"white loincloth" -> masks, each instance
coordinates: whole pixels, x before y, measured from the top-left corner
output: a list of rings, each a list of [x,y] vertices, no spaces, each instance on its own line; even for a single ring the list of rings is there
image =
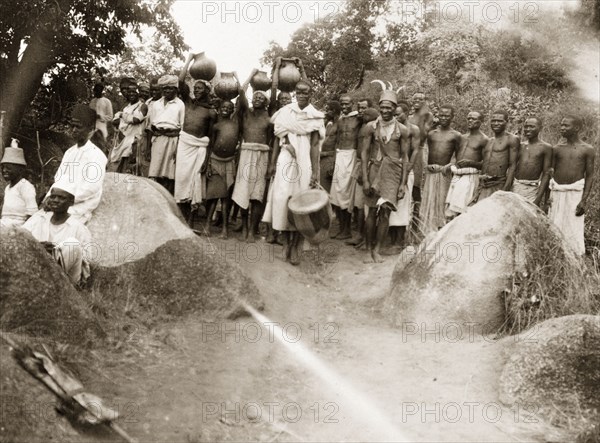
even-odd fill
[[[445,225],[446,221],[445,212],[445,203],[451,180],[452,179],[441,172],[444,167],[436,165],[439,172],[430,172],[424,164],[425,177],[422,188],[422,196],[419,216],[422,224],[421,228],[424,235],[434,232],[438,230]]]
[[[177,203],[189,201],[196,200],[192,203],[201,202],[204,195],[200,170],[205,161],[209,142],[209,137],[205,137],[199,138],[181,130],[177,149],[175,171],[175,180],[174,197]]]
[[[467,211],[468,204],[471,202],[479,184],[479,170],[471,167],[463,168],[457,168],[454,164],[451,168],[453,175],[449,190],[445,201],[446,205],[445,216],[452,217]]]
[[[529,201],[533,203],[536,199],[540,184],[540,180],[521,180],[514,178],[513,183],[511,191],[520,195]]]
[[[553,179],[550,180],[551,199],[551,204],[549,212],[549,218],[561,231],[567,241],[578,255],[582,255],[585,253],[584,234],[584,215],[580,216],[575,216],[576,207],[581,201],[585,183],[585,178],[571,184],[559,184]]]
[[[263,201],[266,184],[266,173],[268,168],[269,154],[269,146],[264,144],[243,142],[241,146],[239,161],[232,198],[235,203],[243,209],[248,209],[251,200]]]
[[[409,226],[412,217],[413,209],[412,192],[414,184],[414,172],[410,171],[407,181],[407,188],[405,191],[404,197],[396,203],[397,211],[391,212],[389,219],[389,226]]]
[[[348,209],[350,205],[350,199],[352,180],[352,173],[354,169],[354,165],[356,160],[356,150],[352,149],[344,150],[337,149],[336,152],[335,165],[330,194],[332,204],[339,207],[344,210]]]
[[[157,135],[152,138],[151,159],[148,176],[160,178],[175,179],[175,159],[177,151],[178,141],[178,136],[170,137],[163,135]]]

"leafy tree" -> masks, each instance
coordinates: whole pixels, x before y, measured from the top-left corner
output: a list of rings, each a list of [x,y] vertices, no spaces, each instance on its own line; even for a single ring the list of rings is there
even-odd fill
[[[89,75],[96,65],[111,55],[120,54],[125,48],[125,37],[129,31],[139,35],[144,25],[154,27],[166,38],[179,55],[185,46],[178,27],[169,13],[173,0],[155,0],[151,1],[131,0],[30,0],[23,2],[12,0],[0,0],[0,97],[0,109],[6,111],[3,134],[3,147],[7,137],[17,129],[26,110],[43,83],[52,78],[74,78]]]

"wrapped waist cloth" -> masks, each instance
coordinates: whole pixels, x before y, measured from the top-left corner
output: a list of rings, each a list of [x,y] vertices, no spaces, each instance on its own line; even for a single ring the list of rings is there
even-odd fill
[[[549,185],[551,192],[551,204],[549,212],[549,218],[559,229],[564,235],[567,241],[578,255],[582,255],[585,253],[584,232],[584,215],[578,216],[575,215],[577,207],[581,201],[585,183],[585,178],[570,184],[559,184],[552,178]]]
[[[394,211],[397,210],[398,194],[401,185],[403,168],[401,160],[387,156],[382,159],[379,169],[379,177],[377,182],[374,186],[378,192],[380,197],[378,201],[378,205],[389,203]]]

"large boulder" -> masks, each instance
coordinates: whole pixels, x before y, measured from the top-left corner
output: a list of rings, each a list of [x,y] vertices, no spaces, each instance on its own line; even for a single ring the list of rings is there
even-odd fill
[[[115,266],[141,259],[169,240],[191,238],[195,236],[185,222],[173,198],[162,186],[151,180],[127,174],[107,173],[105,178],[101,203],[95,211],[88,225],[95,243],[88,250],[92,263],[104,266]]]
[[[10,331],[82,345],[89,344],[103,333],[89,307],[84,294],[77,291],[60,267],[30,233],[20,228],[9,228],[1,227],[0,232],[0,323],[2,331]]]
[[[558,230],[539,209],[518,195],[507,192],[497,192],[490,197],[480,202],[435,233],[427,237],[416,250],[406,249],[401,255],[393,273],[390,292],[383,302],[383,310],[395,326],[402,327],[409,323],[415,323],[411,328],[424,328],[431,330],[449,323],[457,323],[464,331],[490,332],[499,330],[509,317],[513,322],[523,321],[518,313],[530,308],[516,297],[512,302],[506,296],[515,292],[515,276],[546,276],[539,273],[549,271],[548,282],[581,275],[581,266],[575,255]],[[549,306],[546,311],[542,310],[540,316],[552,316]],[[537,309],[540,305],[539,300],[535,300],[531,307]],[[549,304],[548,300],[544,300],[542,308]]]
[[[504,341],[515,343],[506,347],[506,361],[502,369],[499,386],[499,397],[502,402],[510,406],[520,404],[524,411],[534,412],[557,425],[568,425],[573,428],[595,422],[600,418],[600,316],[586,315],[572,315],[548,320],[519,335],[504,339]]]

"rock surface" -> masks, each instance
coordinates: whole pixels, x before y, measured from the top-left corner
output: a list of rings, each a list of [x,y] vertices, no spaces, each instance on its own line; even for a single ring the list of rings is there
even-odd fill
[[[579,266],[572,250],[564,242],[558,231],[538,208],[514,193],[497,192],[490,197],[480,202],[438,231],[427,237],[416,251],[407,249],[402,253],[393,273],[390,292],[383,302],[383,311],[395,326],[432,330],[443,329],[445,325],[458,323],[459,332],[496,332],[506,320],[503,290],[510,288],[512,274],[522,267],[528,238],[532,232],[541,233],[545,239],[563,250],[557,257],[564,257],[564,268]]]

